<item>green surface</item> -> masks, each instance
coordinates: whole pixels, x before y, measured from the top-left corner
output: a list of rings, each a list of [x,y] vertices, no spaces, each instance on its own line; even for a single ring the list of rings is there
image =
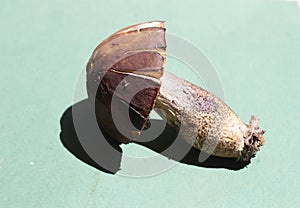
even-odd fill
[[[0,11],[1,26],[0,41],[0,60],[1,64],[0,91],[1,100],[0,121],[0,208],[17,207],[175,207],[300,207],[299,121],[300,99],[299,85],[300,47],[300,10],[296,3],[281,1],[243,1],[237,0],[219,1],[215,0],[183,1],[74,1],[2,0]],[[252,113],[259,115],[262,127],[266,130],[266,144],[258,155],[247,168],[236,172],[223,169],[208,169],[179,164],[174,168],[162,174],[152,177],[137,179],[105,174],[80,161],[64,148],[59,139],[60,127],[59,121],[63,113],[72,103],[73,89],[76,78],[85,65],[92,51],[99,42],[118,29],[131,24],[157,19],[166,21],[168,32],[184,38],[203,50],[216,67],[222,81],[226,97],[226,101],[245,122]],[[149,150],[133,144],[123,150],[126,155],[129,150],[149,154]],[[192,72],[184,74],[185,78],[192,80],[194,76]],[[178,72],[178,68],[168,68],[169,71]]]

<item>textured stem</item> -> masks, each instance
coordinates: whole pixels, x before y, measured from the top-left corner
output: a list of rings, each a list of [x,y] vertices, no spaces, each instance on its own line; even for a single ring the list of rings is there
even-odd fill
[[[181,137],[194,147],[205,152],[210,153],[216,156],[225,157],[232,157],[244,160],[249,160],[259,149],[264,143],[263,132],[258,126],[257,117],[251,117],[250,125],[244,124],[239,118],[222,100],[205,90],[172,74],[165,71],[161,79],[161,86],[160,91],[156,100],[155,107],[157,113],[168,122],[168,124],[178,129]]]

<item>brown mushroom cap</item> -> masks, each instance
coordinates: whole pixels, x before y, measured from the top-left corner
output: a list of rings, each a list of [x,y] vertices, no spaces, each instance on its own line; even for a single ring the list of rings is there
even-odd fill
[[[122,142],[127,143],[133,139],[144,128],[150,113],[154,106],[161,84],[159,79],[162,76],[165,65],[166,59],[165,53],[166,49],[165,30],[164,23],[160,21],[155,21],[134,25],[123,29],[111,35],[96,47],[87,65],[87,89],[89,98],[95,98],[96,117],[101,129],[106,131],[112,138]],[[116,100],[113,112],[118,118],[118,124],[121,124],[121,128],[131,133],[132,138],[119,132],[113,119],[111,106],[113,96]],[[126,120],[128,113],[128,104],[130,117],[137,129],[133,128],[131,122]]]

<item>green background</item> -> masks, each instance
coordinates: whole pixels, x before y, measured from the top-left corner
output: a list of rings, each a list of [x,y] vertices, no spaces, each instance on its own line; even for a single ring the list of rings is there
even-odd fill
[[[299,89],[300,43],[300,10],[296,3],[284,1],[248,1],[234,0],[222,1],[216,0],[186,1],[94,1],[54,0],[50,1],[30,0],[2,0],[0,8],[0,58],[1,64],[0,89],[0,208],[17,207],[168,207],[298,207],[300,203],[299,123],[300,95]],[[168,32],[190,41],[210,58],[221,78],[227,102],[246,123],[252,113],[259,115],[261,125],[266,131],[266,144],[249,166],[239,171],[231,171],[224,169],[209,169],[180,164],[168,171],[156,176],[138,179],[106,174],[91,167],[77,159],[63,147],[59,139],[60,127],[59,121],[63,113],[72,103],[74,85],[78,75],[83,68],[96,45],[109,35],[122,27],[150,20],[165,20]],[[151,151],[134,144],[123,147],[125,154],[153,154]],[[194,76],[192,71],[183,73],[186,79],[193,80]],[[166,70],[180,73],[180,69],[174,65]]]

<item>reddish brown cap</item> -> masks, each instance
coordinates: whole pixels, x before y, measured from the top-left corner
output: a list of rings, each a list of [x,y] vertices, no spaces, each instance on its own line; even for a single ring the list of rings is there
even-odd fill
[[[161,85],[159,80],[163,73],[166,61],[166,46],[164,22],[160,21],[154,21],[135,25],[122,29],[110,36],[97,46],[92,55],[87,65],[87,89],[89,98],[96,98],[95,106],[96,110],[96,115],[100,128],[106,131],[112,138],[125,143],[129,142],[132,138],[120,133],[117,129],[112,114],[117,115],[119,125],[121,123],[122,129],[132,133],[133,136],[138,134],[144,128],[150,113],[154,106]],[[123,118],[128,118],[128,113],[132,122],[130,124]],[[137,129],[131,128],[133,123]],[[112,112],[112,103],[114,104]]]

